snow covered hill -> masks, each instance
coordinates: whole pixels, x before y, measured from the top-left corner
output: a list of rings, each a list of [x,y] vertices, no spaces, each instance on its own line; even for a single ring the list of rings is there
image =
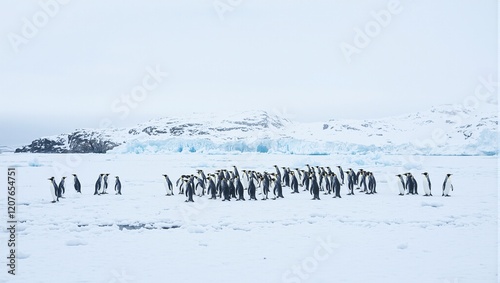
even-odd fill
[[[449,105],[435,107],[428,111],[415,113],[408,115],[371,120],[331,120],[326,122],[306,123],[296,122],[262,111],[255,111],[224,115],[195,114],[184,117],[170,117],[153,120],[130,128],[112,129],[78,129],[72,133],[40,138],[25,146],[15,152],[52,153],[158,153],[181,152],[223,153],[248,152],[298,154],[365,154],[369,152],[377,152],[387,154],[458,155],[498,155],[498,140],[497,136],[498,122],[497,104],[486,104],[479,110],[469,110]]]

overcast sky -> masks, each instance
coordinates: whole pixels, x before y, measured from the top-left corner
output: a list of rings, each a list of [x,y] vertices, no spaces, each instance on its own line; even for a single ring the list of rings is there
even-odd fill
[[[498,52],[497,0],[467,1],[402,1],[391,4],[387,0],[354,1],[256,0],[108,1],[86,0],[54,5],[55,0],[25,1],[11,1],[0,3],[0,89],[3,99],[0,105],[1,135],[0,144],[11,145],[25,144],[37,137],[68,132],[81,127],[99,128],[103,120],[117,126],[130,126],[152,118],[194,112],[213,112],[261,109],[272,111],[300,121],[317,121],[346,118],[375,118],[425,110],[434,105],[462,102],[465,97],[472,94],[480,76],[497,75]],[[45,8],[39,3],[52,3]],[[365,36],[370,42],[361,42]]]

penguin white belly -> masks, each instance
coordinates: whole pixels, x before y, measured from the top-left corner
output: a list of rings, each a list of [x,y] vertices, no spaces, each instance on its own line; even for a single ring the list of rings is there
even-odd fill
[[[165,180],[164,184],[167,196],[168,194],[169,196],[170,192],[169,187],[166,181]]]
[[[428,182],[427,178],[424,177],[423,182],[423,186],[425,195],[429,195],[431,194],[431,190],[429,186],[429,182]]]
[[[452,184],[450,179],[449,178],[446,182],[445,187],[443,192],[445,196],[449,195],[449,193],[452,187]]]
[[[50,189],[53,200],[53,202],[56,202],[57,199],[55,189],[53,184],[51,182],[50,187]]]
[[[405,190],[405,189],[401,181],[399,180],[397,181],[398,185],[399,193],[402,194],[404,194]]]

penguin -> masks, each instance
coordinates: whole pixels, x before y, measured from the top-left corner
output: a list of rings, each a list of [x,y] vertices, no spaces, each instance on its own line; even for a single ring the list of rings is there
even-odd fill
[[[295,175],[295,172],[293,171],[290,172],[291,177],[290,186],[292,190],[292,194],[297,193],[299,193],[298,188],[298,181]]]
[[[347,182],[349,193],[346,195],[354,195],[354,190],[355,178],[354,176],[356,175],[353,170],[349,168],[349,169],[350,170],[346,171],[347,175]]]
[[[177,181],[176,182],[176,186],[178,189],[178,194],[183,194],[184,192],[184,180],[186,177],[186,175],[181,175]]]
[[[221,187],[222,181],[225,177],[224,171],[223,170],[219,170],[217,174],[217,180],[216,184],[219,198],[222,198],[222,191]]]
[[[230,181],[229,179],[228,181],[229,188],[230,198],[234,198],[235,199],[237,198],[236,193],[236,188],[234,184],[235,175],[234,177],[233,172],[230,173],[233,175]]]
[[[418,195],[418,184],[414,176],[412,175],[411,174],[411,179],[413,183],[414,194]]]
[[[192,183],[195,189],[195,195],[196,195],[200,197],[203,195],[204,195],[205,187],[205,183],[202,178],[194,176],[194,180],[195,178],[197,180],[196,184]],[[200,187],[199,189],[197,188]]]
[[[282,167],[283,171],[282,182],[282,186],[285,187],[290,187],[290,170],[285,167]]]
[[[442,186],[443,191],[442,196],[449,197],[451,196],[449,194],[450,190],[453,191],[453,186],[451,180],[451,178],[452,174],[447,174],[443,183],[443,188]]]
[[[366,178],[368,174],[366,171],[363,171],[361,176],[359,177],[361,177],[360,184],[360,189],[362,186],[362,192],[368,193],[367,186]]]
[[[58,191],[58,185],[56,183],[54,179],[54,177],[48,178],[49,181],[51,181],[50,187],[50,191],[53,199],[52,203],[56,203],[56,201],[59,201],[58,197],[56,192]]]
[[[172,183],[167,174],[163,174],[162,176],[164,176],[165,180],[164,187],[165,185],[166,192],[166,196],[170,196],[174,195],[173,191],[173,187]]]
[[[309,191],[310,183],[310,173],[308,171],[304,170],[302,170],[303,176],[302,186],[305,187],[303,191]]]
[[[395,176],[399,178],[398,184],[399,192],[399,196],[404,196],[405,190],[405,183],[403,178],[401,174],[399,174]]]
[[[261,184],[262,188],[263,196],[262,200],[266,200],[268,199],[268,195],[270,190],[269,191],[270,185],[270,180],[269,176],[267,172],[266,173],[265,171],[263,176],[261,176]]]
[[[115,176],[116,180],[115,178],[115,188],[114,186],[116,193],[116,195],[121,195],[121,183],[119,177],[120,176]]]
[[[221,188],[223,196],[222,202],[223,201],[229,201],[231,200],[230,189],[228,183],[226,179],[223,179],[221,182]]]
[[[327,173],[326,172],[319,175],[323,176],[322,177],[320,184],[321,191],[327,191],[323,194],[328,195],[326,194],[331,194],[331,183],[328,177],[329,177]]]
[[[341,166],[337,166],[337,167],[339,170],[339,174],[341,181],[341,185],[344,185],[344,179],[345,175],[344,177],[344,172]]]
[[[411,173],[407,173],[403,174],[406,176],[406,187],[407,195],[410,194],[414,194],[414,189],[413,184],[412,177]]]
[[[184,179],[185,193],[186,198],[185,202],[194,202],[193,197],[194,193],[194,189],[190,180],[188,179]]]
[[[244,190],[243,186],[239,177],[239,175],[236,175],[235,178],[234,182],[235,184],[235,189],[237,197],[236,201],[241,201],[239,200],[245,201],[244,194]]]
[[[334,193],[335,193],[335,197],[334,195],[333,198],[341,198],[340,191],[341,186],[340,182],[337,177],[335,173],[331,173],[333,174],[333,180],[331,185]]]
[[[273,191],[276,197],[274,198],[284,198],[282,191],[282,184],[281,179],[278,178],[278,176],[276,176],[276,180],[274,182],[274,186]]]
[[[256,188],[254,182],[253,176],[250,176],[250,178],[248,188],[248,195],[249,193],[250,200],[257,200],[256,197]]]
[[[319,195],[319,191],[320,189],[316,179],[315,175],[311,175],[310,177],[311,181],[311,188],[310,193],[313,195],[313,199],[311,200],[320,200]]]
[[[359,190],[363,184],[364,171],[363,169],[359,169],[359,170],[356,175],[356,181],[357,181],[356,183],[358,187],[357,189]]]
[[[74,187],[76,191],[76,192],[81,193],[81,184],[76,174],[72,174],[74,177]]]
[[[206,184],[207,180],[206,176],[203,170],[197,170],[198,176],[198,178],[200,178],[204,185]],[[203,191],[204,189],[205,191],[205,186],[203,186]],[[204,195],[204,191],[203,192]]]
[[[58,190],[60,194],[59,197],[62,198],[62,195],[66,194],[65,193],[65,181],[66,177],[62,177],[60,181],[58,186],[59,190]]]
[[[429,175],[427,172],[425,172],[421,174],[424,175],[423,180],[424,196],[432,196],[431,189],[431,183]]]
[[[207,193],[208,194],[212,196],[208,199],[214,199],[214,201],[217,197],[217,191],[215,183],[213,180],[214,176],[210,175],[209,175],[207,180],[208,184]]]
[[[103,188],[102,194],[107,194],[108,183],[108,179],[109,173],[105,174],[103,174],[103,184],[102,188]]]
[[[282,176],[279,168],[277,165],[274,165],[276,171],[277,179],[278,177],[281,181]]]
[[[368,190],[367,194],[372,194],[376,193],[376,181],[374,177],[372,172],[369,172],[367,173],[368,177]]]
[[[95,190],[94,195],[100,195],[101,184],[102,180],[102,175],[104,174],[100,174],[95,184]]]

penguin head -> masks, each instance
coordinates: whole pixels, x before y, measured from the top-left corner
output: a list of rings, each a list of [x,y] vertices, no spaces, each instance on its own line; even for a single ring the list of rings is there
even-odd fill
[[[71,174],[76,177],[78,175],[75,174]]]
[[[119,176],[115,176],[116,179],[119,179]]]
[[[62,177],[63,181],[66,177],[64,176]]]
[[[52,180],[50,181],[54,180],[54,177],[50,177],[50,178],[47,179],[50,180]]]
[[[447,176],[448,178],[452,176],[454,174],[447,174]]]
[[[421,174],[427,176],[428,174],[429,173],[425,172]]]

